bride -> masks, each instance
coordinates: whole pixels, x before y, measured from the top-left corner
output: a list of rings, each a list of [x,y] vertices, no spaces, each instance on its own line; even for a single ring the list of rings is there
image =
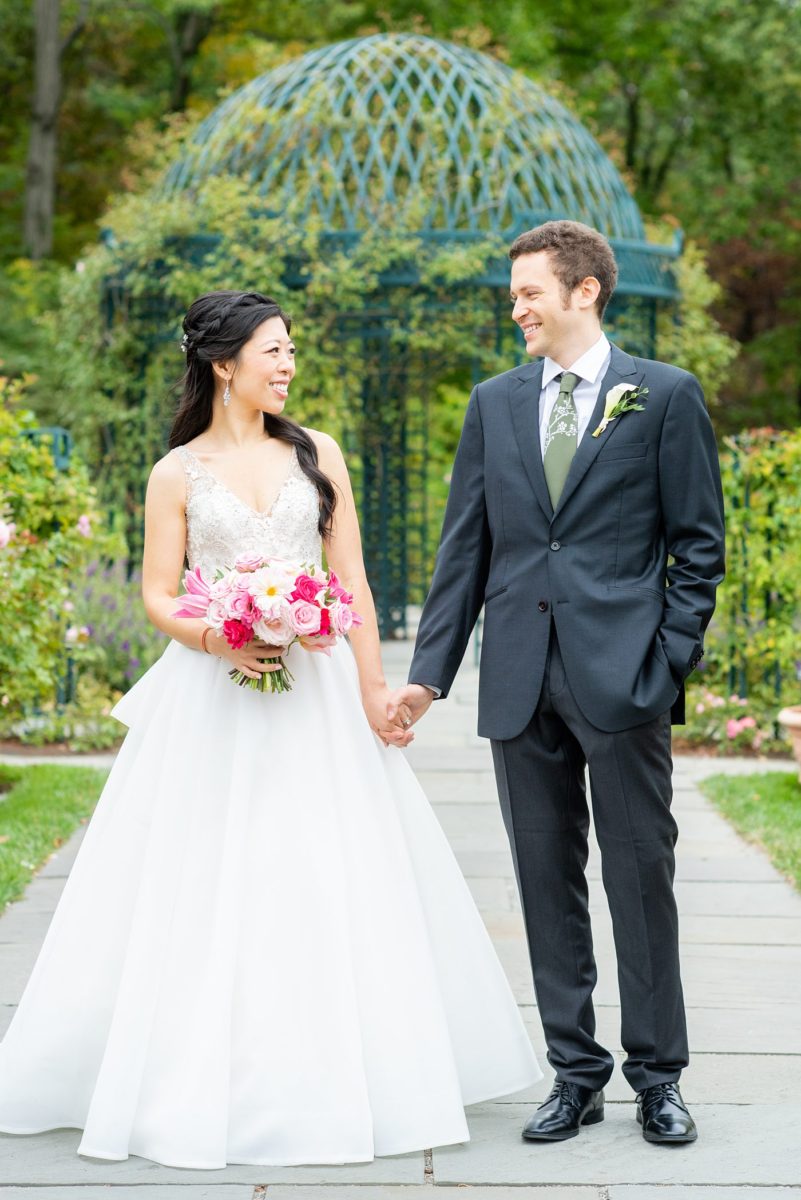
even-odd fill
[[[469,1140],[463,1106],[525,1088],[541,1076],[504,974],[444,836],[404,757],[388,747],[408,744],[404,708],[391,725],[374,609],[364,570],[354,503],[343,456],[333,439],[282,417],[295,369],[289,318],[262,294],[220,291],[193,302],[184,320],[185,380],[167,455],[153,467],[147,494],[143,594],[148,616],[171,639],[163,655],[113,710],[128,729],[13,1022],[0,1048],[0,1131],[24,1135],[65,1126],[83,1130],[79,1154],[118,1161],[132,1153],[177,1168],[222,1168],[228,1163],[279,1165],[355,1162]],[[259,641],[234,650],[198,620],[173,616],[184,559],[207,577],[245,551],[320,565],[323,550],[365,622],[327,656],[294,649],[288,664],[295,678],[291,692],[274,694],[236,686],[227,675],[233,666],[252,677],[275,668],[277,649]]]

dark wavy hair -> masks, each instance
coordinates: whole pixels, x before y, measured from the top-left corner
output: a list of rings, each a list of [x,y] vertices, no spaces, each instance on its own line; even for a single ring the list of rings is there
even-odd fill
[[[186,356],[186,371],[178,386],[180,397],[168,440],[170,449],[185,444],[201,434],[211,423],[215,381],[212,364],[236,360],[241,350],[260,324],[271,318],[280,317],[289,333],[292,321],[273,299],[256,292],[216,291],[201,296],[191,304],[183,321],[184,336],[182,343]],[[333,484],[319,468],[317,450],[312,438],[295,422],[285,417],[263,413],[264,427],[267,434],[295,445],[299,466],[317,489],[320,499],[319,532],[324,537],[330,534],[336,502],[336,492]]]

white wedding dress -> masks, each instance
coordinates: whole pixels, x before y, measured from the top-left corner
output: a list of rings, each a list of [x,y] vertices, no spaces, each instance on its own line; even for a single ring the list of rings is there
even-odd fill
[[[361,707],[355,663],[348,644],[338,643],[330,658],[294,647],[287,662],[296,679],[291,693],[273,695],[235,686],[224,661],[170,641],[163,655],[113,710],[129,728],[95,812],[17,1013],[0,1048],[0,1131],[25,1135],[64,1126],[83,1129],[79,1153],[112,1161],[133,1154],[178,1168],[221,1168],[227,1163],[278,1165],[353,1162],[469,1140],[463,1106],[525,1088],[541,1076],[508,984],[443,833],[401,751],[385,748],[371,731]],[[268,515],[249,509],[181,447],[187,482],[188,561],[211,571],[245,551],[320,563],[317,493],[292,455],[289,473]]]

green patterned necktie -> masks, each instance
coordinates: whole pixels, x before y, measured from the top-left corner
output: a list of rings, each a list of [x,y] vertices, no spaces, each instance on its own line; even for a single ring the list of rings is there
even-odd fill
[[[570,372],[564,372],[561,377],[559,394],[551,414],[546,433],[544,459],[544,471],[552,505],[555,510],[559,501],[578,442],[578,423],[573,391],[580,377]]]

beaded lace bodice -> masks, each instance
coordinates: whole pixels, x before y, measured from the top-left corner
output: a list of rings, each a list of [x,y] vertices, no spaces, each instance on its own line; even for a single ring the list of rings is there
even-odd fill
[[[259,513],[244,502],[207,470],[188,448],[183,446],[175,448],[184,466],[186,482],[187,557],[190,570],[198,565],[208,579],[219,569],[232,565],[237,555],[247,552],[285,559],[292,562],[321,565],[321,539],[318,531],[319,496],[316,488],[301,469],[293,445],[288,473],[267,513]]]

